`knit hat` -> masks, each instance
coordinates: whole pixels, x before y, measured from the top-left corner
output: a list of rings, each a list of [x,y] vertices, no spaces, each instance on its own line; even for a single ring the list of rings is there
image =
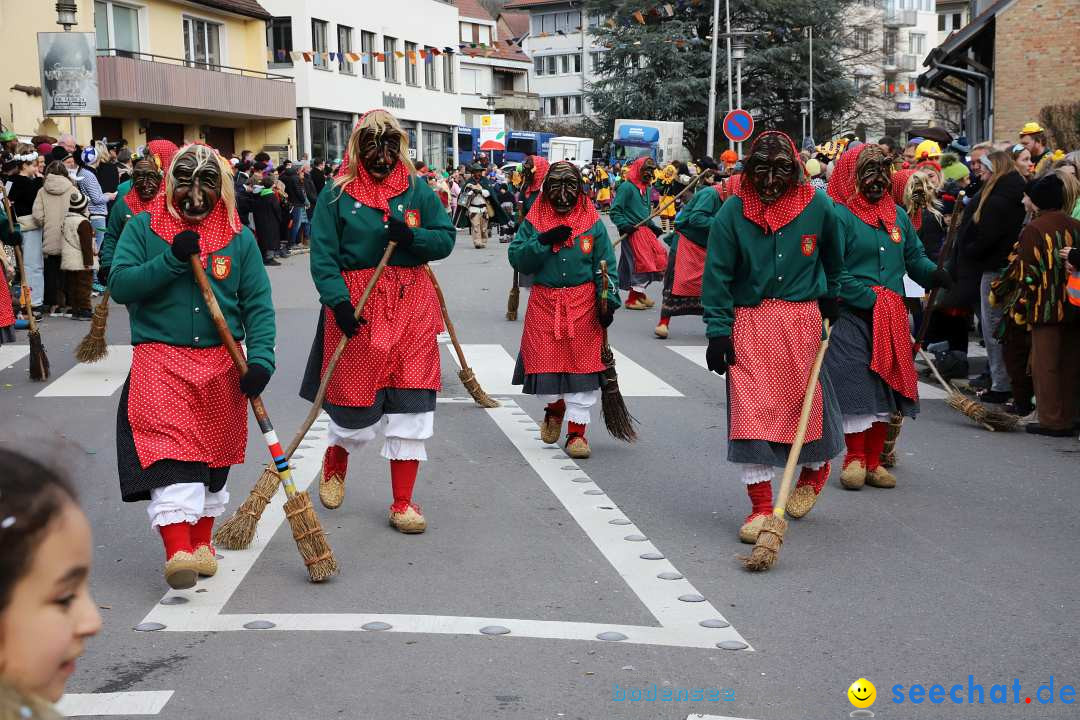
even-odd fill
[[[969,176],[970,172],[967,166],[960,162],[957,156],[950,153],[945,153],[941,160],[942,173],[946,180],[960,180]]]
[[[723,163],[727,166],[730,167],[737,163],[738,159],[738,155],[733,150],[729,149],[722,152],[720,158]]]
[[[83,213],[86,209],[88,205],[87,197],[77,189],[74,189],[69,198],[69,211],[76,213]]]
[[[928,159],[933,160],[939,159],[941,155],[941,149],[938,143],[932,140],[923,140],[916,148],[915,156],[917,162]]]
[[[1061,210],[1064,203],[1064,185],[1061,179],[1054,173],[1050,173],[1029,184],[1024,192],[1034,205],[1041,210]]]
[[[72,155],[62,145],[54,145],[49,154],[48,161],[63,161]]]
[[[816,158],[812,158],[806,161],[805,166],[807,173],[811,178],[816,177],[821,174],[822,170],[821,164]]]
[[[1031,134],[1042,133],[1046,131],[1037,123],[1033,121],[1025,124],[1019,132],[1020,137]]]

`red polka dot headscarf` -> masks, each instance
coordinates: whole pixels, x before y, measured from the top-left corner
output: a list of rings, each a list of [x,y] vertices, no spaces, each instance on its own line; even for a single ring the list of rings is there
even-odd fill
[[[533,175],[532,180],[528,188],[526,188],[526,193],[531,194],[535,192],[540,191],[549,169],[549,160],[540,156],[530,156],[533,162]]]
[[[884,193],[877,203],[872,203],[857,191],[856,169],[860,160],[864,155],[882,152],[878,145],[863,145],[845,151],[838,161],[828,184],[828,194],[837,204],[846,206],[855,216],[872,227],[882,227],[891,234],[896,225],[896,205],[891,192]]]
[[[575,206],[566,214],[558,213],[543,192],[537,197],[526,218],[541,234],[560,225],[570,226],[572,233],[565,246],[572,245],[575,239],[589,230],[599,219],[599,214],[583,190],[579,194]],[[573,169],[580,179],[580,171],[569,161],[559,161],[551,167],[567,166]],[[552,246],[553,252],[558,252],[562,246]]]
[[[384,215],[389,214],[389,200],[403,193],[409,187],[410,176],[416,172],[408,156],[408,137],[394,116],[386,110],[379,108],[367,112],[362,115],[353,129],[343,161],[338,171],[335,183],[343,188],[343,192],[366,206],[383,211]],[[377,181],[370,176],[359,157],[352,158],[349,152],[358,150],[359,136],[363,130],[373,130],[377,132],[396,131],[401,138],[398,161],[387,177],[381,181]]]
[[[174,143],[165,139],[151,140],[146,146],[147,153],[155,162],[162,173],[167,173],[173,158],[179,150],[178,146]]]
[[[763,204],[752,182],[738,182],[735,194],[742,200],[744,217],[760,227],[767,233],[772,233],[788,224],[801,214],[814,197],[815,188],[805,181],[805,175],[797,149],[789,136],[779,131],[768,131],[759,135],[752,143],[748,157],[753,155],[757,146],[767,137],[779,137],[789,145],[794,159],[798,166],[799,175],[796,184],[771,204]]]

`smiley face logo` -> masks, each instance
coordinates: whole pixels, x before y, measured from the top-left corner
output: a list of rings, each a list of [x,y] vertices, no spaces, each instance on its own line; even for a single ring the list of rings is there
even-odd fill
[[[869,708],[876,701],[876,688],[871,682],[864,678],[860,678],[852,683],[847,692],[848,698],[851,703],[854,707],[862,709]]]

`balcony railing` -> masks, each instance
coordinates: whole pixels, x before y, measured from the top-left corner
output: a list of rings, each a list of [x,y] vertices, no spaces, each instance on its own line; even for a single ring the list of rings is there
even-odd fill
[[[496,110],[514,110],[539,111],[540,107],[540,99],[539,94],[529,92],[509,90],[498,90],[494,97],[494,105]]]
[[[883,70],[888,73],[905,72],[914,72],[917,66],[917,60],[916,56],[912,54],[890,53],[885,53],[883,60]]]
[[[888,28],[892,28],[913,27],[917,25],[917,11],[913,10],[900,10],[887,8],[883,20],[883,25]]]
[[[110,48],[98,50],[99,91],[102,102],[133,106],[146,106],[256,118],[295,119],[295,85],[291,77],[261,70],[201,62],[166,56]]]

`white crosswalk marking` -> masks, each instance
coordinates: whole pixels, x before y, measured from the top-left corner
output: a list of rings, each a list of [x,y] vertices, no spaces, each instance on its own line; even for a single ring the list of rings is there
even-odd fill
[[[13,365],[29,354],[29,345],[15,345],[10,344],[0,346],[0,371]]]
[[[466,361],[474,371],[481,386],[489,395],[522,395],[522,386],[511,385],[511,381],[516,360],[501,344],[463,344],[462,348]],[[648,370],[617,350],[613,348],[619,379],[619,388],[625,397],[682,397],[681,393]],[[461,367],[451,345],[446,348],[456,364]]]
[[[57,709],[63,717],[158,715],[175,692],[171,691],[137,691],[106,693],[81,693],[65,694],[57,704]]]
[[[91,364],[77,364],[36,394],[37,397],[109,397],[120,388],[126,380],[132,359],[133,347],[129,345],[109,345],[107,356],[99,362]]]

